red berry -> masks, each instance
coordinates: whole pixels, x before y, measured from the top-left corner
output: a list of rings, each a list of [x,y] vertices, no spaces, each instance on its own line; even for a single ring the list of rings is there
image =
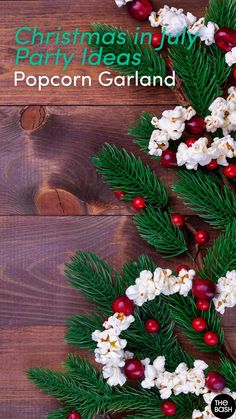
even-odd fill
[[[233,29],[225,27],[226,28],[221,28],[216,31],[215,36],[215,42],[216,44],[222,51],[227,52],[231,51],[233,49],[232,48],[236,47],[236,31]]]
[[[209,300],[205,299],[198,299],[196,302],[196,306],[198,310],[203,311],[207,311],[209,309],[210,305],[210,304]]]
[[[161,47],[159,46],[162,44],[162,40],[163,34],[161,33],[156,33],[152,35],[151,45],[155,48]]]
[[[218,167],[218,165],[217,160],[214,159],[212,160],[211,161],[207,166],[207,169],[210,171],[216,170]]]
[[[197,115],[195,115],[188,121],[186,121],[185,128],[188,133],[195,135],[200,135],[204,133],[206,129],[206,125],[204,119],[201,117]]]
[[[138,20],[141,21],[147,20],[153,9],[152,2],[151,4],[150,0],[134,0],[128,3],[128,10],[130,14],[133,18]]]
[[[148,332],[152,334],[158,332],[160,328],[160,325],[156,319],[148,319],[145,323],[145,327],[147,331]]]
[[[210,239],[209,234],[206,230],[199,230],[195,235],[195,241],[200,245],[205,245],[209,240]]]
[[[170,400],[165,400],[161,405],[161,412],[166,416],[171,416],[175,415],[176,411],[177,411],[177,407],[175,403]]]
[[[194,330],[198,332],[202,332],[206,330],[207,328],[207,324],[206,320],[200,317],[196,318],[192,321],[192,326]]]
[[[233,71],[233,78],[236,79],[236,67]]]
[[[114,192],[115,197],[118,199],[122,199],[125,195],[125,194],[122,190],[118,190]]]
[[[236,164],[229,164],[229,165],[224,167],[223,170],[223,174],[228,178],[232,178],[236,177]]]
[[[193,147],[192,146],[197,140],[197,139],[193,137],[189,137],[185,140],[185,144],[189,147]]]
[[[134,306],[133,302],[126,296],[124,295],[120,297],[113,301],[112,306],[113,312],[118,313],[124,313],[126,316],[133,315],[134,311]]]
[[[209,331],[204,334],[204,342],[209,346],[215,346],[217,345],[219,341],[218,337],[216,333],[212,331]]]
[[[226,382],[224,376],[219,373],[211,371],[208,374],[206,377],[206,385],[209,390],[216,393],[222,392],[226,385]]]
[[[184,226],[185,222],[185,220],[183,216],[179,214],[173,214],[171,217],[171,218],[173,222],[177,227],[182,228]]]
[[[145,208],[146,207],[146,203],[144,199],[141,197],[135,197],[132,201],[132,203],[133,207],[137,210],[141,210]]]
[[[126,360],[124,368],[124,372],[127,377],[132,380],[138,380],[142,378],[144,374],[144,368],[140,360],[133,358],[134,359],[130,359]]]
[[[174,168],[178,167],[177,163],[176,154],[174,151],[170,150],[164,150],[161,157],[161,161],[160,159],[162,165],[168,168]]]
[[[180,264],[177,268],[177,273],[179,273],[182,269],[186,269],[184,270],[188,271],[190,270],[190,267],[188,265],[184,264]]]
[[[214,282],[207,279],[197,279],[193,281],[192,291],[193,295],[197,298],[205,300],[205,299],[209,300],[213,299],[216,293],[216,285]]]
[[[82,417],[78,412],[74,411],[73,411],[68,414],[67,419],[82,419]]]

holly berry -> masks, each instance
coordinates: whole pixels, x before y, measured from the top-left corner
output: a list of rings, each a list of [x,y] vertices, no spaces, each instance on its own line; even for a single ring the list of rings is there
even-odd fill
[[[178,167],[177,163],[176,154],[174,151],[170,150],[164,150],[161,157],[161,161],[160,159],[162,165],[168,168],[174,168]]]
[[[220,393],[225,387],[226,386],[226,382],[224,376],[219,373],[212,371],[208,373],[208,374],[206,377],[206,385],[209,390],[216,393]]]
[[[212,331],[209,331],[204,334],[204,342],[209,346],[216,346],[218,344],[219,340],[219,339],[216,333]]]
[[[133,358],[134,359],[130,359],[126,360],[124,368],[124,372],[127,377],[132,380],[138,380],[142,378],[144,374],[144,368],[140,360]]]
[[[177,407],[175,403],[170,400],[165,400],[161,405],[161,412],[166,416],[171,416],[175,415],[176,411],[177,411]]]
[[[216,44],[222,51],[227,52],[231,51],[235,46],[236,48],[236,31],[230,28],[224,27],[225,28],[221,28],[215,32],[215,42]]]
[[[180,264],[177,268],[177,270],[176,268],[178,275],[179,273],[182,269],[183,269],[187,271],[191,270],[190,269],[190,267],[188,265],[184,264]]]
[[[210,239],[209,234],[206,230],[199,230],[195,235],[195,241],[200,245],[205,245],[209,240]]]
[[[173,214],[171,217],[172,221],[177,227],[182,228],[184,226],[185,222],[185,220],[183,216],[179,214]]]
[[[196,302],[196,306],[198,310],[203,311],[207,311],[209,309],[210,305],[210,304],[209,300],[205,299],[198,299]]]
[[[145,208],[146,207],[146,203],[144,199],[141,197],[135,197],[132,201],[132,203],[133,207],[137,210],[141,210]]]
[[[114,192],[115,197],[118,199],[122,199],[125,195],[125,194],[122,190],[118,190]]]
[[[205,300],[205,299],[209,300],[213,299],[216,293],[216,285],[214,282],[207,279],[197,279],[193,281],[192,291],[193,295],[197,298]]]
[[[78,412],[74,411],[73,411],[68,414],[67,419],[82,419],[82,417]]]
[[[197,139],[193,137],[189,137],[185,140],[185,144],[189,147],[192,147],[193,145],[197,140]]]
[[[134,0],[128,3],[128,10],[130,14],[133,18],[138,20],[141,21],[147,20],[153,10],[153,8],[152,4],[150,0]]]
[[[236,67],[233,71],[233,75],[232,73],[234,79],[236,79]]]
[[[160,46],[162,42],[162,40],[163,34],[162,33],[156,33],[152,35],[151,45],[155,48],[161,47]]]
[[[206,125],[204,119],[201,117],[197,115],[195,115],[188,121],[186,121],[185,128],[188,133],[195,135],[200,135],[204,133],[206,129]]]
[[[194,330],[198,332],[202,332],[206,330],[207,328],[207,324],[206,320],[200,317],[196,318],[192,321],[192,326]]]
[[[217,160],[214,159],[212,160],[211,161],[207,166],[207,169],[210,171],[216,170],[218,167],[218,165]]]
[[[148,319],[145,323],[145,328],[149,333],[153,334],[159,331],[160,329],[160,325],[156,319]]]
[[[124,313],[125,316],[133,315],[134,311],[134,305],[132,301],[125,295],[122,296],[113,301],[112,306],[113,312],[118,313]]]
[[[223,170],[223,174],[228,178],[232,178],[236,177],[236,164],[229,164],[229,165],[224,167]]]

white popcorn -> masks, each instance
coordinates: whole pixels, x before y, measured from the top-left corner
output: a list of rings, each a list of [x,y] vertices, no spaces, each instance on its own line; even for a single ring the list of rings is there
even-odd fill
[[[169,148],[169,137],[168,133],[157,129],[152,132],[152,136],[151,136],[148,148],[149,148],[149,153],[150,155],[161,156],[163,151]]]
[[[236,141],[229,135],[222,138],[214,138],[213,143],[212,142],[210,149],[209,147],[209,152],[212,157],[212,159],[216,159],[218,164],[222,165],[223,166],[227,166],[228,164],[228,160],[227,162],[226,158],[233,158],[236,154]]]
[[[216,311],[223,315],[225,311],[226,308],[230,308],[235,306],[236,304],[236,270],[226,272],[226,277],[219,278],[217,285],[216,294],[216,295],[213,300],[213,302],[215,306]]]
[[[210,392],[210,393],[205,394],[203,397],[207,405],[204,410],[203,412],[202,412],[198,410],[194,410],[192,415],[192,419],[213,419],[216,417],[215,416],[212,412],[211,407],[211,403],[212,401],[219,393]],[[227,394],[231,396],[235,401],[236,398],[236,393],[232,392],[227,388],[225,388],[223,392],[220,394]],[[229,418],[232,419],[236,419],[236,413],[235,413]]]
[[[236,47],[233,48],[233,49],[225,54],[225,60],[228,65],[228,66],[232,66],[232,65],[236,64]]]
[[[186,16],[183,12],[183,9],[177,9],[173,7],[170,7],[166,5],[156,13],[154,12],[150,15],[149,19],[151,26],[156,27],[161,26],[165,28],[166,34],[174,36],[178,34],[182,34],[185,28],[189,28],[196,21],[196,17],[189,13],[188,12]]]
[[[179,273],[177,279],[176,277],[176,282],[174,286],[173,287],[173,291],[175,292],[179,292],[180,295],[187,296],[191,289],[192,289],[192,285],[193,279],[195,275],[195,271],[191,269],[189,270],[181,269],[181,271]]]
[[[122,386],[124,385],[126,381],[126,377],[122,372],[122,371],[119,367],[113,366],[104,366],[102,370],[103,376],[106,380],[107,378],[107,382],[110,386],[114,386],[118,385]]]
[[[223,131],[224,136],[226,136],[232,131],[236,130],[236,87],[231,87],[228,91],[229,95],[226,99],[219,97],[215,99],[209,108],[211,115],[209,115],[205,118],[206,128],[208,132],[215,132],[220,127]]]
[[[136,285],[131,286],[126,290],[126,294],[128,298],[134,301],[136,305],[141,306],[147,301],[153,300],[155,297],[155,286],[152,278],[153,278],[152,272],[148,271],[143,271],[140,273],[140,277],[136,279],[135,284]]]
[[[134,0],[115,0],[116,5],[119,7],[125,6],[128,2],[132,1]]]
[[[202,42],[203,41],[204,41],[206,45],[210,45],[214,43],[215,43],[215,38],[214,40],[215,32],[220,28],[216,24],[212,22],[208,22],[207,26],[206,24],[205,26],[205,18],[203,17],[196,22],[194,24],[191,28],[187,31],[193,35],[194,35],[198,34]]]
[[[211,155],[209,154],[207,146],[208,144],[208,139],[204,137],[200,137],[191,147],[188,147],[185,143],[181,143],[178,148],[176,155],[177,161],[178,166],[182,166],[185,165],[188,170],[197,170],[198,166],[199,165],[204,166],[208,164],[209,164],[212,159]]]
[[[108,320],[103,323],[103,327],[106,329],[113,328],[115,332],[118,335],[124,330],[128,329],[131,323],[135,320],[133,316],[132,315],[128,316],[125,316],[124,313],[115,313],[114,315],[108,318]]]

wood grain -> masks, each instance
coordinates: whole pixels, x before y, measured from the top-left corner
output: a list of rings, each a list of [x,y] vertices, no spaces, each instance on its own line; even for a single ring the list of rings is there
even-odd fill
[[[140,151],[139,147],[133,143],[132,137],[128,135],[128,127],[137,120],[144,109],[152,114],[159,114],[164,110],[164,106],[146,107],[136,106],[127,108],[122,106],[104,107],[95,107],[91,108],[82,106],[56,107],[48,107],[31,106],[27,107],[2,107],[1,111],[0,134],[1,138],[0,149],[0,214],[45,215],[94,215],[105,214],[109,215],[134,213],[129,203],[119,202],[107,186],[103,184],[101,177],[97,175],[95,169],[90,160],[98,151],[105,142],[116,144],[119,148],[123,147],[141,157],[144,163],[148,163],[161,179],[163,178],[170,194],[170,203],[176,212],[180,211],[186,214],[192,214],[177,198],[171,190],[171,184],[176,177],[175,171],[164,168],[157,162]]]
[[[34,74],[63,74],[61,67],[55,65],[32,67],[26,63],[15,67],[15,57],[17,46],[15,42],[15,33],[18,28],[25,25],[36,26],[43,31],[53,31],[60,25],[65,31],[70,31],[79,26],[80,31],[90,31],[92,22],[99,22],[111,24],[123,27],[133,32],[138,25],[145,31],[155,31],[148,23],[138,22],[129,17],[126,7],[118,9],[113,0],[66,0],[56,0],[14,1],[5,1],[1,0],[0,5],[2,12],[0,19],[0,50],[1,56],[0,79],[0,85],[2,93],[0,100],[0,104],[23,104],[28,103],[41,104],[69,104],[92,105],[117,104],[139,104],[176,103],[176,98],[173,92],[165,88],[154,88],[136,87],[124,88],[114,87],[108,88],[100,86],[97,81],[98,75],[105,67],[80,66],[79,60],[71,65],[66,73],[70,75],[90,75],[94,81],[93,87],[47,88],[40,92],[33,88],[23,86],[13,87],[13,74],[15,70],[24,71],[27,75]],[[183,8],[199,17],[203,15],[207,0],[202,0],[189,2],[185,0],[173,0],[170,5]],[[43,46],[36,45],[30,48],[32,52],[45,51]],[[152,0],[156,11],[165,4],[157,0]],[[82,47],[74,47],[77,55],[81,53]],[[46,50],[51,53],[54,47],[49,45]],[[74,52],[71,47],[69,52]]]

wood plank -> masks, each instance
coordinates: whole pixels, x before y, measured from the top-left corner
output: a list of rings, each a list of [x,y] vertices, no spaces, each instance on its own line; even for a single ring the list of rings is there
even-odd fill
[[[0,100],[0,104],[23,104],[27,103],[42,104],[79,104],[83,105],[108,104],[150,104],[163,103],[176,103],[176,98],[172,91],[166,88],[155,88],[137,87],[123,88],[113,86],[108,88],[99,85],[97,79],[99,72],[104,71],[104,67],[81,66],[79,59],[72,63],[66,74],[71,75],[79,75],[88,74],[94,79],[93,87],[69,87],[47,88],[40,92],[35,88],[20,86],[16,88],[13,84],[13,74],[15,70],[23,71],[28,75],[33,74],[64,75],[60,66],[52,65],[35,67],[25,64],[15,67],[15,57],[17,46],[15,42],[15,33],[18,28],[27,25],[36,26],[44,32],[55,30],[60,24],[65,31],[70,31],[79,26],[80,31],[90,31],[92,22],[99,22],[121,26],[134,32],[138,25],[145,31],[154,31],[147,22],[137,22],[129,16],[126,7],[119,9],[113,0],[89,0],[72,0],[44,1],[36,0],[32,1],[0,1],[2,13],[0,19],[0,49],[1,57],[0,80],[2,94]],[[173,0],[171,6],[184,8],[186,12],[190,11],[198,17],[203,15],[207,0],[201,0],[190,3],[186,0]],[[82,47],[71,47],[62,51],[81,53]],[[157,10],[163,5],[157,0],[153,0],[154,9]],[[39,44],[31,48],[32,53],[39,50]],[[51,52],[56,49],[49,45],[46,51]],[[45,51],[45,47],[40,46],[40,52]]]
[[[79,293],[75,293],[73,289],[68,285],[63,276],[64,262],[77,250],[81,249],[95,251],[101,257],[107,260],[111,265],[120,269],[122,264],[144,252],[154,258],[157,264],[164,267],[174,267],[181,262],[190,263],[185,257],[169,260],[164,260],[140,239],[131,221],[129,216],[81,217],[0,217],[1,253],[1,267],[0,318],[1,326],[0,354],[1,358],[0,369],[0,374],[2,378],[0,385],[0,417],[14,419],[18,418],[31,419],[40,419],[46,416],[46,412],[56,407],[55,400],[40,392],[26,379],[25,371],[31,366],[39,366],[60,369],[67,352],[74,352],[74,348],[64,345],[65,318],[77,312],[87,313],[91,309]],[[236,332],[234,318],[236,310],[232,308],[226,312],[224,322],[226,338],[236,355]],[[184,341],[184,346],[197,357],[209,362],[210,357],[193,350],[192,346]],[[196,218],[191,220],[195,226],[203,227]],[[210,231],[212,241],[216,236],[216,231]]]
[[[170,203],[175,211],[187,214],[192,214],[190,210],[186,208],[171,190],[171,184],[176,177],[175,171],[162,167],[158,162],[141,152],[138,146],[133,143],[132,138],[128,134],[128,127],[138,119],[143,110],[153,114],[160,114],[166,106],[145,106],[125,107],[121,106],[107,107],[61,106],[45,107],[41,106],[21,107],[0,107],[0,163],[1,167],[0,178],[0,215],[14,214],[31,215],[35,214],[44,215],[98,215],[133,214],[134,210],[130,207],[130,203],[119,202],[97,173],[90,160],[106,141],[133,152],[152,168],[165,183],[170,195]]]

